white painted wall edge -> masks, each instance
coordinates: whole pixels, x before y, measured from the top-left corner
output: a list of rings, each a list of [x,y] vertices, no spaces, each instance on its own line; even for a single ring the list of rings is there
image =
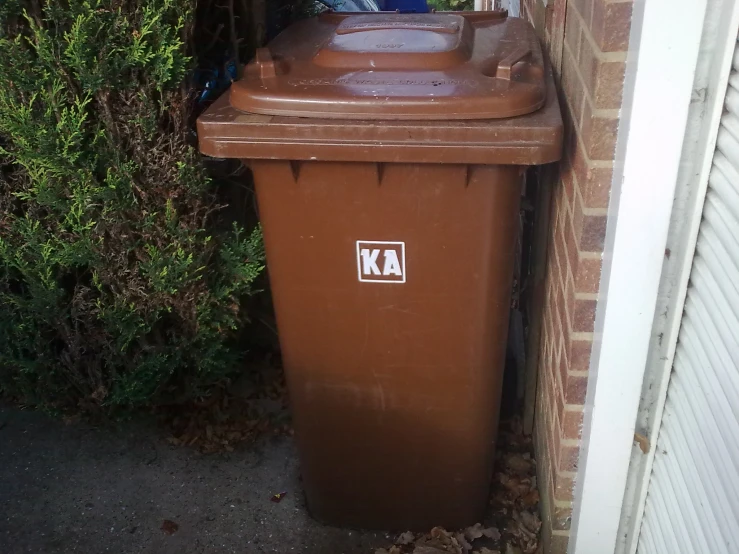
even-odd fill
[[[635,0],[634,4],[624,97],[609,211],[599,300],[596,313],[595,338],[591,360],[581,449],[577,473],[569,554],[609,554],[614,552],[632,449],[632,444],[669,226],[706,5],[705,0]]]
[[[482,11],[483,9],[483,0],[475,0],[474,5],[474,10],[477,11]]]

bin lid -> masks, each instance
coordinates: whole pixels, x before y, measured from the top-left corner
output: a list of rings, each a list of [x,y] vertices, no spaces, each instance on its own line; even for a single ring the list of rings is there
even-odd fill
[[[231,87],[230,104],[240,111],[269,115],[353,119],[385,119],[454,120],[504,118],[530,113],[543,106],[547,91],[543,54],[532,27],[520,18],[508,18],[505,11],[488,12],[416,14],[378,13],[356,15],[329,13],[295,24],[280,35],[266,48],[259,49],[254,60],[246,66],[243,78]]]

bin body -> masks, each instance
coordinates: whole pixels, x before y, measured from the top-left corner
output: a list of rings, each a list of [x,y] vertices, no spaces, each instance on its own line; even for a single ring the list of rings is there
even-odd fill
[[[355,15],[326,14],[288,29],[247,67],[245,79],[233,85],[229,98],[221,98],[197,121],[201,150],[208,155],[244,159],[253,172],[308,507],[318,520],[352,527],[390,529],[458,528],[482,520],[493,466],[504,361],[523,166],[557,161],[561,151],[562,125],[552,80],[531,27],[521,20],[508,20],[503,12],[469,14]]]
[[[308,162],[302,165],[296,182],[289,162],[263,161],[252,163],[264,235],[283,358],[286,369],[305,489],[311,513],[320,520],[353,527],[420,529],[441,523],[453,529],[478,520],[485,508],[493,459],[507,328],[520,190],[518,167],[411,164],[385,165],[378,183],[378,163]],[[380,251],[376,266],[381,275],[362,274],[362,247]],[[396,254],[401,275],[384,275],[386,247]]]

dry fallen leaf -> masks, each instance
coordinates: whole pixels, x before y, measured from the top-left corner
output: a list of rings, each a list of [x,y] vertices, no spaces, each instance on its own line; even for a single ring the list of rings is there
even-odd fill
[[[440,546],[428,545],[416,545],[412,553],[415,554],[448,554],[449,551]]]
[[[530,531],[534,533],[538,533],[541,526],[541,522],[536,514],[526,511],[520,512],[521,521],[526,528]]]
[[[483,535],[488,538],[494,540],[500,540],[501,536],[501,535],[498,529],[494,527],[489,527],[491,528],[486,528],[482,530]]]
[[[457,533],[456,532],[455,537],[457,541],[460,545],[465,553],[470,551],[472,550],[472,546],[467,540],[464,534],[465,533]]]
[[[270,501],[276,503],[280,503],[284,498],[287,494],[287,493],[288,492],[284,491],[273,495],[270,499]]]
[[[164,520],[161,526],[161,530],[166,534],[171,535],[175,533],[179,528],[178,524],[170,520]]]
[[[398,536],[396,540],[396,544],[401,545],[407,545],[413,543],[415,540],[415,533],[407,531]]]
[[[496,456],[495,475],[490,503],[492,508],[491,516],[494,527],[484,527],[479,523],[465,529],[450,531],[437,527],[425,534],[406,532],[398,536],[394,547],[376,550],[376,554],[542,554],[539,539],[541,524],[535,508],[540,501],[536,476],[536,461],[532,458],[533,447],[532,438],[522,434],[520,425],[515,420],[501,423],[500,439]],[[498,544],[500,549],[493,550]]]
[[[478,523],[465,529],[464,534],[471,542],[483,536],[482,525]]]
[[[506,466],[515,472],[522,474],[527,474],[531,471],[532,467],[532,462],[526,459],[520,455],[510,455],[506,460]]]
[[[531,508],[537,505],[539,501],[539,494],[537,489],[532,489],[529,493],[522,497],[522,502],[525,507]]]
[[[429,534],[422,537],[416,542],[416,548],[412,554],[434,554],[437,552],[442,552],[456,554],[464,554],[463,549],[453,534],[440,527],[434,527]]]
[[[395,545],[389,548],[389,550],[384,548],[380,548],[375,550],[375,554],[402,554],[402,550],[397,546]]]

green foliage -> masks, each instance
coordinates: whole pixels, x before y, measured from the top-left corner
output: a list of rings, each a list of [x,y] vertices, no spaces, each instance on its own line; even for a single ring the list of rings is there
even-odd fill
[[[232,371],[238,353],[232,346],[234,330],[244,321],[241,305],[262,269],[264,257],[259,229],[249,235],[237,226],[225,233],[215,233],[212,218],[220,210],[199,156],[188,141],[191,102],[185,85],[191,64],[186,48],[195,0],[0,0],[0,305],[0,391],[49,408],[96,409],[139,405],[198,393]]]
[[[428,0],[428,6],[434,8],[440,11],[457,11],[474,10],[474,0]]]

